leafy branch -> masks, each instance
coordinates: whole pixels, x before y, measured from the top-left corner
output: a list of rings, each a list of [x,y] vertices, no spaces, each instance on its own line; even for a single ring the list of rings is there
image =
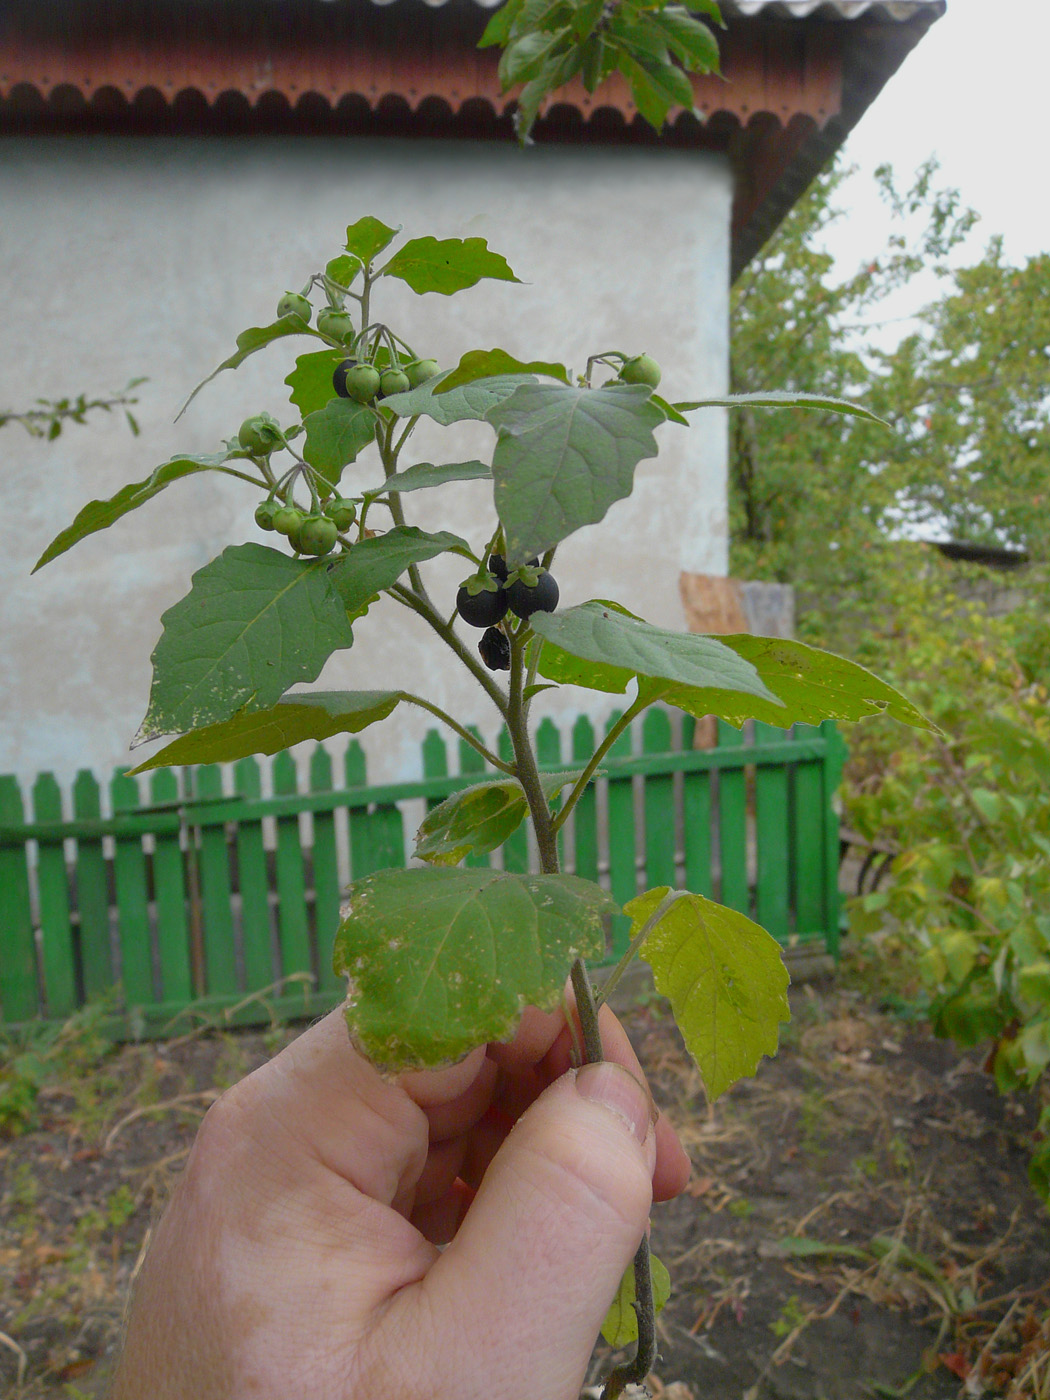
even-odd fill
[[[508,0],[489,20],[478,47],[500,46],[503,50],[498,69],[503,91],[522,85],[513,122],[520,143],[527,144],[542,102],[577,76],[591,94],[616,71],[628,80],[638,112],[659,133],[673,106],[694,111],[693,87],[687,74],[719,72],[718,42],[709,25],[694,16],[700,12],[720,26],[722,21],[716,0],[690,0],[685,6],[666,0]]]
[[[24,410],[0,409],[0,429],[12,423],[20,425],[30,436],[55,440],[68,423],[85,424],[89,413],[100,411],[108,413],[122,408],[129,428],[134,436],[139,436],[139,424],[129,409],[139,401],[132,391],[147,380],[142,377],[132,379],[119,393],[92,398],[82,393],[74,398],[63,398],[56,400],[36,399],[36,407]]]

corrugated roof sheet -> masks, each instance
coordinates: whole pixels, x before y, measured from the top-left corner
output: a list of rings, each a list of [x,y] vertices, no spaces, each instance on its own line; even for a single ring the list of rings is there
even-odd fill
[[[944,11],[944,0],[721,0],[721,8],[725,15],[737,14],[745,17],[768,16],[791,19],[804,19],[808,18],[853,20],[865,17],[900,22],[904,22],[931,10]]]

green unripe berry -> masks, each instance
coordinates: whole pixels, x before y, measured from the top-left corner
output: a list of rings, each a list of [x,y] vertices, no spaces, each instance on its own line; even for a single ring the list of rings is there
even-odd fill
[[[280,443],[280,429],[276,421],[269,414],[263,413],[247,419],[242,423],[238,432],[238,442],[243,449],[257,456],[269,455]]]
[[[427,358],[415,360],[405,366],[405,371],[408,377],[410,387],[415,388],[440,373],[440,366],[436,360]]]
[[[347,368],[342,378],[345,390],[345,396],[363,404],[371,402],[376,396],[380,387],[380,374],[371,364],[359,363]]]
[[[658,386],[661,380],[661,370],[659,364],[650,356],[646,354],[641,354],[625,361],[620,371],[620,379],[625,383],[646,385],[654,389]]]
[[[319,331],[324,335],[341,342],[350,339],[354,333],[354,326],[351,316],[347,311],[328,307],[321,310],[318,314],[316,324]]]
[[[356,518],[357,508],[355,501],[337,497],[329,501],[324,508],[324,513],[335,525],[338,532],[343,532],[350,528]]]
[[[409,377],[405,372],[399,369],[389,368],[382,373],[380,379],[380,393],[385,396],[406,392],[412,387]]]
[[[303,322],[308,323],[312,312],[311,304],[305,296],[291,292],[286,292],[280,299],[277,305],[277,318],[281,318],[292,315],[299,317]]]
[[[285,505],[277,509],[273,516],[273,526],[274,530],[291,538],[293,531],[297,534],[301,526],[304,517],[302,512],[297,507]]]
[[[256,508],[254,515],[256,524],[263,530],[272,531],[276,528],[273,521],[280,504],[272,500],[267,500],[260,503]]]
[[[298,546],[302,553],[320,556],[328,553],[334,548],[337,538],[337,527],[332,520],[323,515],[312,514],[305,517],[300,528]]]

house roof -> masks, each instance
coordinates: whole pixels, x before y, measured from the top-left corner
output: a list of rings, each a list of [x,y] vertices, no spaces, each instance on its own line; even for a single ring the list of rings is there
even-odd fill
[[[475,48],[492,0],[161,0],[7,0],[0,12],[0,131],[93,130],[252,132],[282,130],[325,130],[512,140],[513,95],[502,94],[497,74],[498,50]],[[723,0],[722,75],[693,76],[696,115],[679,110],[658,138],[637,115],[627,82],[616,73],[592,95],[576,80],[549,100],[536,130],[539,140],[667,144],[726,151],[737,175],[732,234],[733,276],[752,257],[945,6],[944,0]]]

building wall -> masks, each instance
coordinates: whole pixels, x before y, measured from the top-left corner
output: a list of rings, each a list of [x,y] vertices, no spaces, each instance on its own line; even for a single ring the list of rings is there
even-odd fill
[[[140,438],[133,439],[118,418],[96,417],[50,444],[28,439],[12,424],[0,434],[0,474],[7,527],[0,559],[0,771],[28,776],[47,768],[66,778],[83,765],[102,772],[128,761],[127,745],[145,710],[161,613],[186,593],[192,574],[227,544],[259,539],[250,487],[212,474],[176,483],[154,501],[29,577],[35,557],[88,499],[106,497],[178,451],[214,452],[248,414],[264,408],[287,420],[284,377],[307,342],[281,342],[206,387],[178,425],[172,420],[191,387],[232,351],[239,330],[270,321],[280,292],[298,288],[340,248],[346,223],[371,213],[411,235],[482,236],[507,258],[524,285],[489,282],[453,298],[418,296],[393,279],[375,292],[373,309],[423,352],[453,365],[466,348],[498,346],[520,357],[560,359],[580,370],[589,354],[612,348],[655,354],[665,368],[662,389],[673,398],[725,391],[727,370],[730,172],[723,158],[695,152],[552,148],[344,139],[11,138],[0,143],[0,261],[6,281],[0,337],[4,406],[27,406],[35,397],[113,390],[140,374]],[[669,424],[658,430],[660,457],[640,465],[635,494],[561,548],[556,570],[565,606],[595,595],[620,599],[656,624],[683,627],[678,574],[726,572],[726,430],[722,410],[707,410],[689,431]],[[326,688],[414,688],[492,732],[494,713],[475,683],[412,617],[385,601],[358,626],[356,646],[332,659],[319,680]],[[473,482],[449,495],[406,497],[410,522],[485,539],[494,521],[490,494]],[[404,708],[365,736],[375,777],[414,776],[429,715]],[[440,431],[428,423],[418,429],[405,463],[487,454],[494,438],[485,424]],[[613,699],[567,687],[545,695],[554,718],[607,715]],[[427,567],[433,593],[451,602],[464,562],[449,559]],[[354,488],[371,484],[379,464],[368,452],[343,477]]]

